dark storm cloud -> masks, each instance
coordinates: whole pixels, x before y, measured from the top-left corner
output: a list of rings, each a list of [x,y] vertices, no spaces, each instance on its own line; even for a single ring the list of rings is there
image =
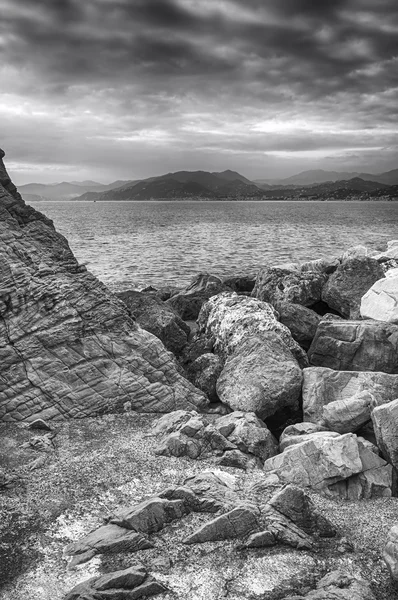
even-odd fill
[[[79,127],[81,160],[101,158],[101,138],[117,153],[129,138],[131,149],[141,140],[142,148],[158,135],[159,144],[168,143],[170,148],[217,148],[246,153],[252,147],[253,152],[292,152],[343,148],[352,141],[357,148],[374,147],[376,138],[384,136],[383,146],[394,145],[396,133],[398,71],[397,67],[398,27],[398,4],[393,0],[336,0],[329,2],[317,0],[101,0],[3,0],[4,7],[0,27],[0,61],[3,66],[2,79],[8,83],[3,96],[12,113],[15,103],[14,95],[23,106],[20,121],[24,128],[7,123],[3,133],[14,148],[13,127],[31,133],[40,122],[42,137],[48,141],[48,162],[57,145],[57,156],[69,164],[65,150],[72,145],[71,127]],[[293,123],[290,132],[271,132],[255,125],[274,118]],[[321,122],[336,124],[336,131],[323,131]],[[310,125],[304,129],[294,124],[299,119]]]

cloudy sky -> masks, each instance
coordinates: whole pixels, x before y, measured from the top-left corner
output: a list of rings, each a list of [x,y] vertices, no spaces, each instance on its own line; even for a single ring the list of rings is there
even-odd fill
[[[105,182],[145,177],[182,169],[219,171],[230,167],[251,178],[281,177],[312,168],[379,172],[398,167],[398,0],[169,0],[0,0],[0,146],[5,149],[8,169],[16,183],[93,179]]]

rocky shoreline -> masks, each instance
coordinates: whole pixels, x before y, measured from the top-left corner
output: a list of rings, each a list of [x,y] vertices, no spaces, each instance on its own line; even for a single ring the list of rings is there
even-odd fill
[[[116,296],[77,262],[65,240],[45,216],[25,205],[0,160],[1,336],[0,425],[3,440],[0,467],[1,532],[0,558],[4,566],[0,598],[56,600],[130,599],[157,595],[166,599],[205,598],[288,600],[379,600],[396,598],[398,579],[398,522],[397,518],[398,420],[398,240],[389,242],[385,251],[373,255],[364,247],[350,248],[341,256],[298,264],[265,265],[258,273],[223,278],[199,273],[185,289],[166,288],[123,292]],[[46,538],[54,555],[45,554]]]

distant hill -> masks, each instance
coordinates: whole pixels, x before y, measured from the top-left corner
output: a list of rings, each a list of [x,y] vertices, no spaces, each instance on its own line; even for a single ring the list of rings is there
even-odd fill
[[[101,184],[93,181],[73,182],[63,182],[55,184],[48,184],[32,183],[19,186],[18,190],[26,201],[32,201],[32,196],[35,196],[42,200],[69,200],[74,199],[88,192],[95,193],[101,193],[114,188],[117,188],[128,183],[128,181],[119,180],[109,184]]]
[[[206,198],[210,199],[238,197],[262,197],[262,190],[245,177],[236,172],[228,170],[220,173],[201,171],[181,171],[126,184],[121,187],[102,193],[94,199],[99,200],[140,200],[163,199],[183,199]],[[83,200],[90,199],[85,193],[76,200]]]
[[[398,184],[398,169],[379,174],[373,174],[357,172],[345,172],[318,170],[308,170],[287,178],[278,180],[262,179],[256,180],[253,182],[261,186],[265,184],[272,185],[277,185],[283,187],[290,185],[308,185],[348,180],[359,178],[363,180],[372,181],[388,185]]]

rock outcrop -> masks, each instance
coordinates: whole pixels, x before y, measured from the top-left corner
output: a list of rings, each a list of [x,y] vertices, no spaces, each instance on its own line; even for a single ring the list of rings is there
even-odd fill
[[[374,408],[371,415],[377,444],[384,458],[394,466],[398,471],[398,398],[393,401]]]
[[[375,600],[370,583],[365,580],[348,572],[340,571],[333,571],[321,579],[317,584],[316,589],[304,595],[285,596],[284,600]]]
[[[13,185],[0,158],[0,354],[1,370],[0,393],[0,420],[25,420],[81,417],[119,410],[127,400],[136,411],[166,412],[171,410],[204,406],[207,402],[205,396],[178,373],[172,356],[158,339],[142,329],[131,319],[124,304],[90,273],[76,261],[65,238],[56,232],[51,221],[25,204]]]
[[[322,289],[327,279],[326,274],[320,270],[301,270],[297,265],[282,265],[262,269],[258,274],[252,296],[276,306],[279,302],[285,302],[303,305],[304,306],[310,306],[320,301]]]
[[[398,373],[398,325],[377,321],[354,321],[337,320],[333,321],[321,321],[318,327],[308,354],[311,365],[326,367],[336,370],[347,371],[377,371],[394,374]]]

